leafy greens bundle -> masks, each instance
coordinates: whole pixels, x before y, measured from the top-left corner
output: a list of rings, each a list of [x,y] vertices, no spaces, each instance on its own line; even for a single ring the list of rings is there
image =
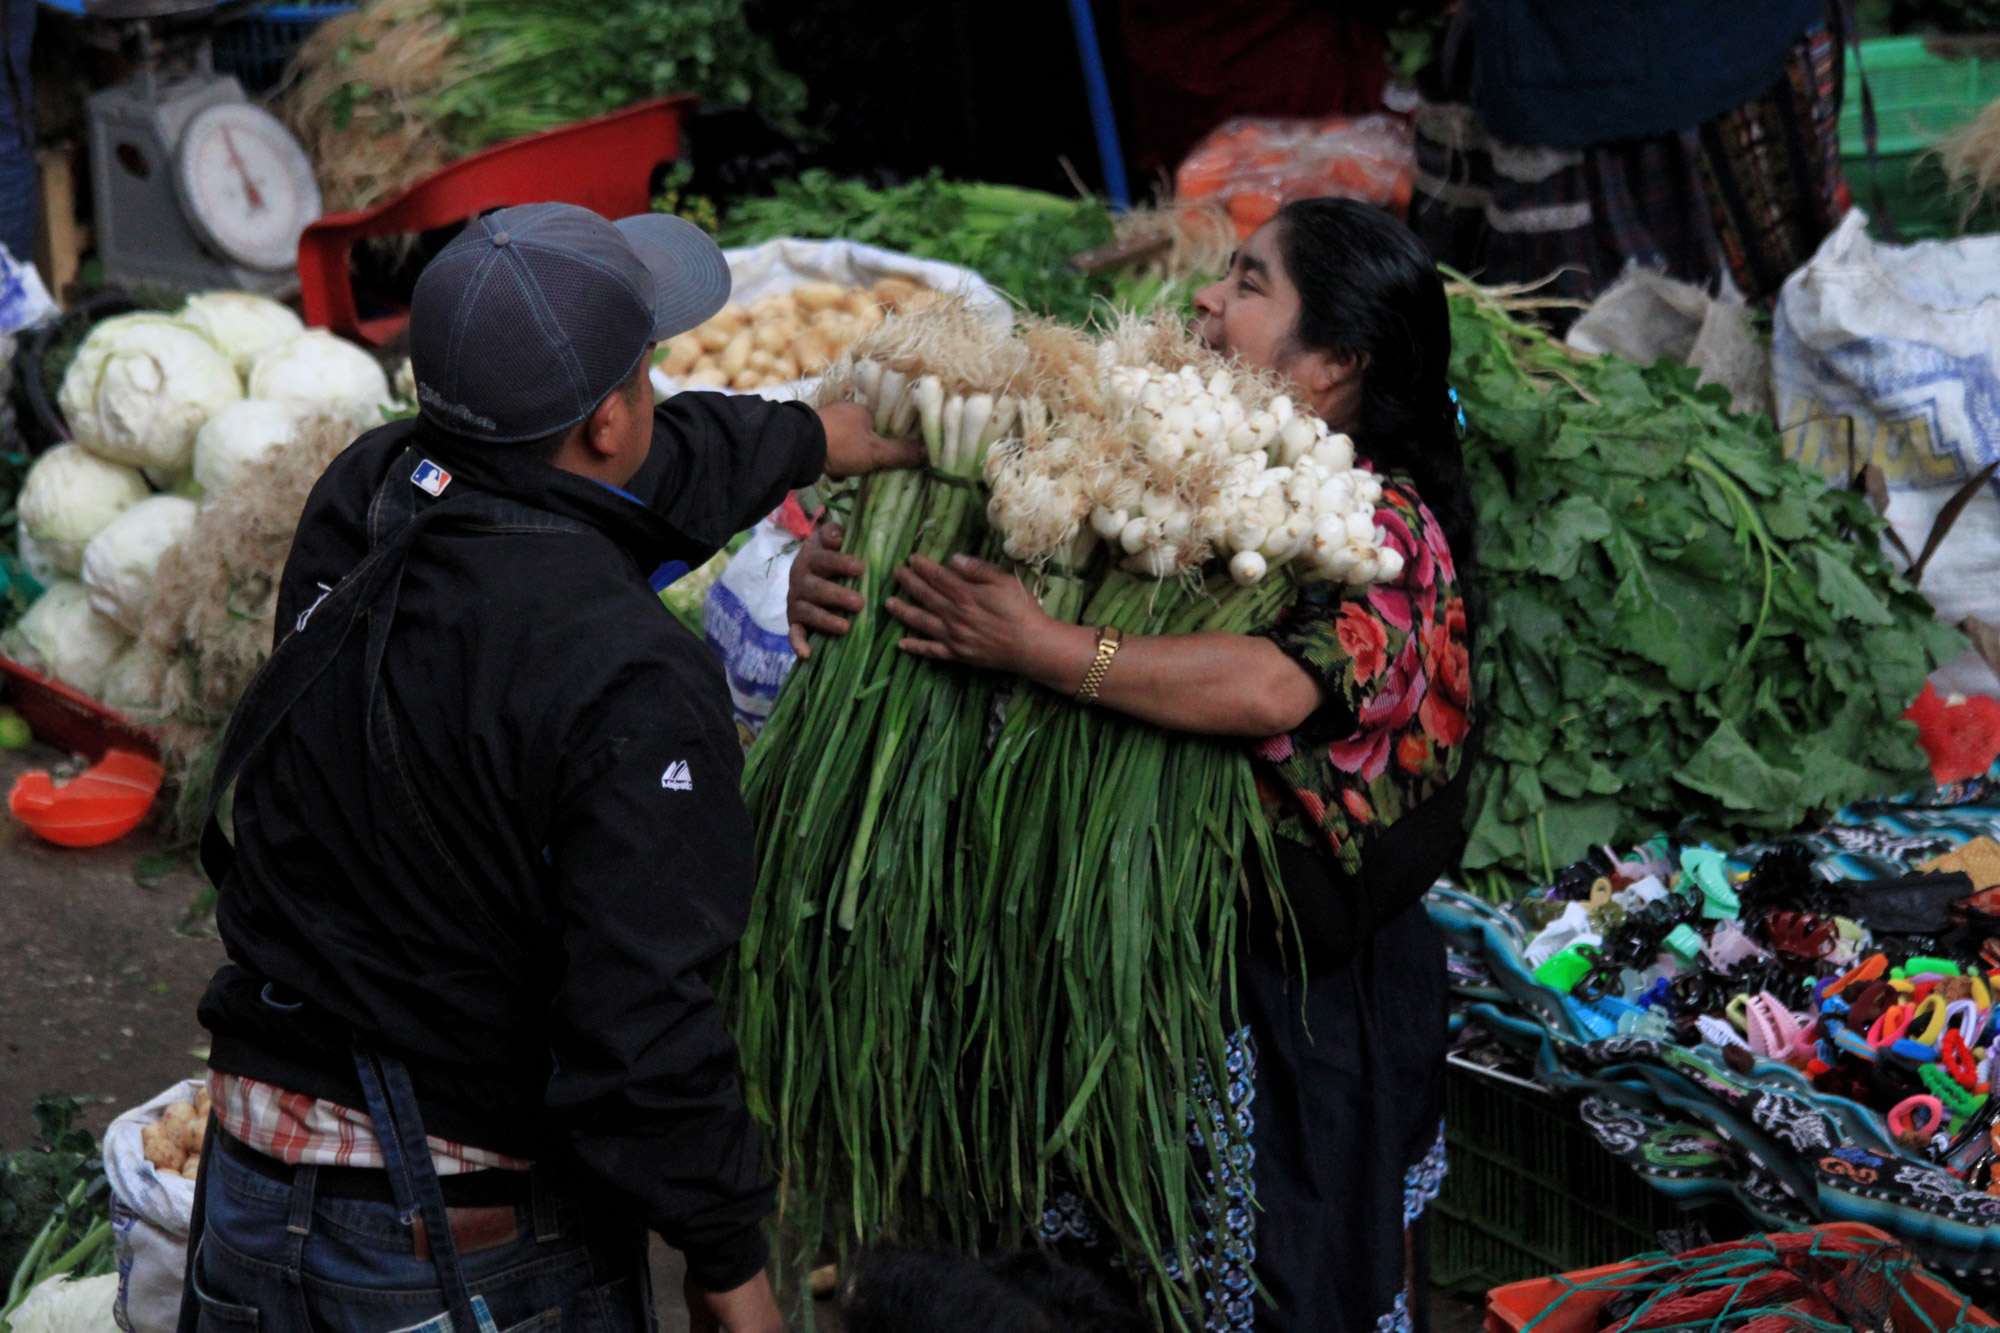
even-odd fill
[[[1511,317],[1492,295],[1461,288],[1454,294],[1452,376],[1468,421],[1466,460],[1479,520],[1481,619],[1477,686],[1488,712],[1464,869],[1547,875],[1600,842],[1621,846],[1684,823],[1693,833],[1740,839],[1789,829],[1852,800],[1908,788],[1929,780],[1914,725],[1900,719],[1933,666],[1963,650],[1963,638],[1934,619],[1929,604],[1897,575],[1876,541],[1882,525],[1859,493],[1828,489],[1820,476],[1784,459],[1773,422],[1729,413],[1727,393],[1683,365],[1582,357]]]

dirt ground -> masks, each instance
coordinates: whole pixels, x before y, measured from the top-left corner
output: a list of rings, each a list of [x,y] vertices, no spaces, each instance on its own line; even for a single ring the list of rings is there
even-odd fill
[[[0,818],[0,1150],[28,1146],[36,1135],[30,1107],[41,1093],[67,1093],[96,1099],[85,1122],[98,1133],[117,1112],[200,1070],[206,1040],[195,1016],[197,1000],[225,954],[210,930],[193,935],[176,930],[200,893],[201,882],[187,863],[142,883],[138,872],[159,860],[159,840],[145,828],[101,849],[64,849],[42,842],[11,818]],[[61,761],[61,754],[39,746],[24,752],[0,752],[0,788],[10,788],[21,772]]]

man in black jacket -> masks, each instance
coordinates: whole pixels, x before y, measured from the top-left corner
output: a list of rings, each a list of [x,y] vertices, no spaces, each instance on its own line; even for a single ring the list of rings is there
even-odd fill
[[[801,484],[920,460],[920,450],[874,437],[861,410],[687,393],[654,408],[648,375],[652,345],[709,317],[728,296],[728,272],[712,241],[675,218],[608,221],[572,205],[531,205],[477,219],[425,270],[412,303],[411,344],[422,414],[369,432],[335,461],[309,498],[279,590],[277,651],[238,707],[216,771],[217,796],[236,777],[233,847],[213,820],[203,846],[229,959],[203,999],[215,1113],[182,1329],[501,1330],[648,1327],[644,1227],[685,1252],[696,1327],[777,1331],[760,1223],[773,1197],[710,974],[744,927],[752,878],[750,823],[738,792],[741,757],[720,664],[657,601],[656,586],[677,563],[693,567]]]

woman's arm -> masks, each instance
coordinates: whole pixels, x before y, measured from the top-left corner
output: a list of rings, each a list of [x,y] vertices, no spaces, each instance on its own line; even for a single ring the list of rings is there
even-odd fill
[[[1298,728],[1322,701],[1319,683],[1271,641],[1242,635],[1206,633],[1124,639],[1099,689],[1097,703],[1159,726],[1191,732],[1261,739]],[[969,556],[954,556],[948,568],[917,554],[895,574],[908,597],[888,600],[889,612],[921,636],[901,640],[901,648],[914,654],[1019,674],[1063,695],[1075,695],[1096,655],[1097,628],[1069,624],[1050,618],[1013,575]]]

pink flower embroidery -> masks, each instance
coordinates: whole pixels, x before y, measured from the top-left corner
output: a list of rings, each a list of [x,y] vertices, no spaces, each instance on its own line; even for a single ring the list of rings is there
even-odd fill
[[[1342,772],[1358,773],[1371,782],[1386,770],[1390,754],[1390,731],[1383,729],[1370,729],[1342,741],[1333,742],[1328,748],[1328,758]]]

